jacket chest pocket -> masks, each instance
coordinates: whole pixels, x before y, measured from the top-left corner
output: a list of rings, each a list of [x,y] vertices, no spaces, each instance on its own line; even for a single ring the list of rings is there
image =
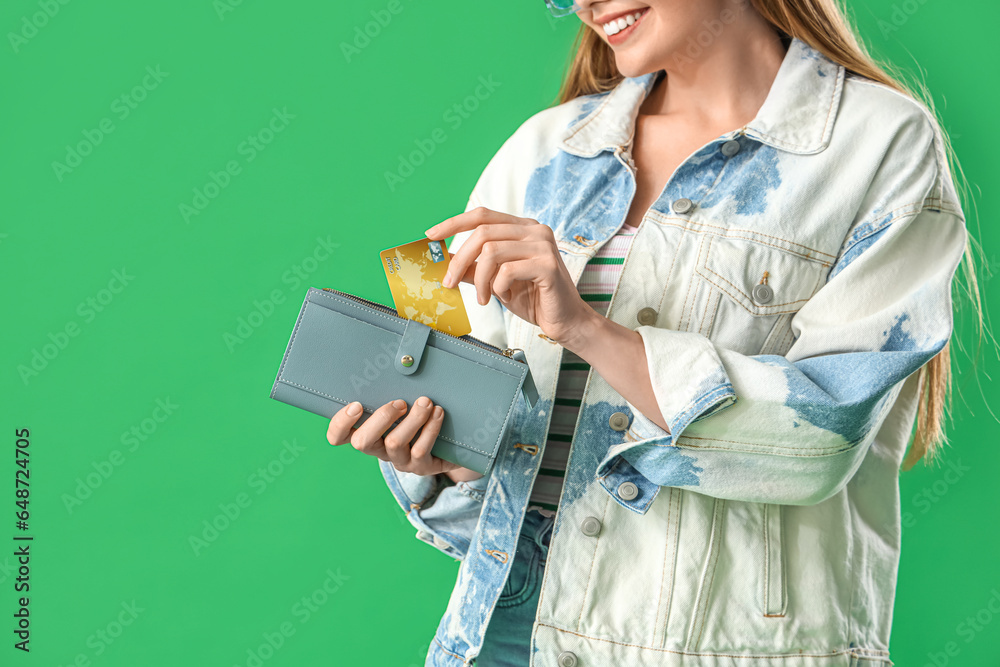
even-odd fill
[[[791,321],[795,314],[820,288],[831,265],[823,256],[807,250],[797,251],[746,239],[708,235],[700,248],[696,272],[700,286],[697,292],[698,296],[691,305],[690,329],[702,333],[720,347],[748,355],[765,354],[784,354],[795,340],[791,330]]]

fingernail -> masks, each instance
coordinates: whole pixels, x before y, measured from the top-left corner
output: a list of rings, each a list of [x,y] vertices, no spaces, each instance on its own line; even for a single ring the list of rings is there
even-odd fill
[[[433,413],[433,417],[436,419],[440,419],[443,415],[443,408],[440,406],[436,406]]]
[[[430,399],[426,397],[420,397],[416,403],[421,407],[427,407],[431,405]]]
[[[449,270],[449,272],[447,272],[442,281],[443,286],[448,288],[452,287],[452,275]]]
[[[353,402],[348,405],[346,412],[348,416],[355,417],[361,414],[362,410],[362,405],[358,402]]]
[[[406,404],[403,400],[399,399],[395,400],[392,404],[397,410],[401,410],[406,408]]]
[[[438,227],[438,225],[436,225],[424,231],[426,236],[431,236],[434,234]]]

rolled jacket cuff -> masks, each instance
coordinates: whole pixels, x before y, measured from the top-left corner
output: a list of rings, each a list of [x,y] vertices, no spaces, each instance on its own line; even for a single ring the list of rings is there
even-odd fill
[[[709,417],[735,404],[737,397],[726,371],[712,343],[702,335],[640,325],[637,329],[643,339],[651,384],[659,408],[670,430],[665,430],[626,401],[631,415],[631,422],[625,434],[626,441],[610,448],[597,467],[597,476],[601,484],[617,502],[639,513],[646,513],[660,486],[697,486],[700,469],[693,467],[692,458],[684,455],[676,444],[676,440],[692,422]],[[623,500],[620,493],[621,484],[629,480],[638,487],[639,493],[632,501]]]
[[[463,560],[468,550],[472,534],[478,523],[489,478],[488,474],[475,480],[454,483],[445,474],[425,475],[399,471],[389,462],[379,460],[380,469],[391,492],[411,523],[417,529],[416,538],[458,560]]]

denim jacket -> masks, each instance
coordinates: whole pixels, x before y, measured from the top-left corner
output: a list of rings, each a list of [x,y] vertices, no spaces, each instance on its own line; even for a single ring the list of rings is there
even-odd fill
[[[766,99],[754,120],[705,144],[682,161],[639,224],[606,316],[642,336],[653,393],[670,433],[639,412],[593,370],[589,377],[574,434],[531,638],[533,667],[692,665],[815,667],[892,664],[888,652],[900,543],[899,470],[915,419],[918,389],[915,372],[944,347],[952,332],[951,282],[966,245],[967,231],[937,123],[922,104],[840,66],[797,38],[792,40]],[[491,473],[471,483],[401,472],[379,461],[387,485],[423,541],[461,562],[457,580],[427,657],[427,665],[472,665],[506,579],[551,419],[562,347],[491,299],[484,307],[476,302],[474,286],[460,285],[475,335],[498,346],[524,349],[540,398],[532,410],[520,399]],[[662,71],[623,80],[616,88],[543,110],[524,122],[486,165],[467,202],[550,225],[570,275],[577,282],[587,262],[622,225],[637,187],[630,153],[637,111]],[[462,232],[449,247],[455,253],[471,232]]]

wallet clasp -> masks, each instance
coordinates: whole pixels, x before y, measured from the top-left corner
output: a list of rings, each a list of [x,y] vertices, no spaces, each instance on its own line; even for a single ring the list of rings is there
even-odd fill
[[[403,375],[410,375],[417,370],[431,330],[429,326],[414,320],[407,321],[394,361],[394,368]]]

